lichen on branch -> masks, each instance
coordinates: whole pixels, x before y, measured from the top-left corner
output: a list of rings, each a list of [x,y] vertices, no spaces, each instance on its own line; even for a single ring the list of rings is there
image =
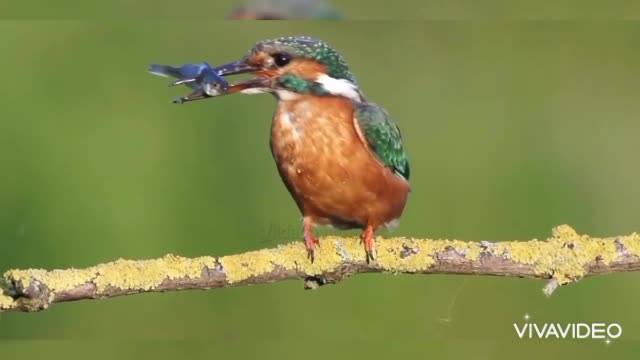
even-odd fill
[[[393,238],[376,240],[377,258],[373,263],[366,263],[364,250],[358,239],[332,236],[322,238],[313,264],[308,260],[303,242],[296,242],[267,249],[220,257],[207,256],[195,258],[187,258],[169,254],[161,258],[148,260],[119,260],[82,269],[46,270],[38,269],[8,270],[0,280],[0,311],[37,311],[47,309],[52,303],[88,299],[97,299],[148,292],[171,291],[187,289],[203,289],[265,283],[290,279],[305,279],[305,288],[316,288],[321,285],[337,282],[352,274],[367,272],[380,272],[420,274],[437,273],[493,275],[539,278],[550,280],[543,290],[548,296],[558,287],[578,280],[586,276],[611,272],[640,270],[640,235],[634,233],[630,235],[602,238],[579,235],[566,224],[553,229],[552,236],[545,240],[490,242],[468,242],[457,240]]]

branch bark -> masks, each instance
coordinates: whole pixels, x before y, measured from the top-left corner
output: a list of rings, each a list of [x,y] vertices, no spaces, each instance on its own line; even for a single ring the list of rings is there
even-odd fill
[[[577,234],[568,224],[553,228],[552,236],[545,240],[493,242],[467,242],[456,240],[410,239],[404,238],[377,239],[377,259],[370,264],[366,263],[363,249],[356,238],[324,237],[313,264],[308,262],[303,244],[299,242],[230,256],[189,258],[169,255],[157,259],[136,261],[123,259],[83,269],[46,270],[34,269],[7,271],[0,280],[0,311],[38,311],[46,309],[53,303],[89,299],[100,299],[141,293],[215,288],[266,283],[291,279],[304,279],[305,288],[314,289],[326,284],[336,283],[352,274],[370,272],[425,274],[435,273],[493,275],[548,279],[543,291],[548,296],[558,287],[591,275],[640,270],[640,234],[602,238],[598,238]]]

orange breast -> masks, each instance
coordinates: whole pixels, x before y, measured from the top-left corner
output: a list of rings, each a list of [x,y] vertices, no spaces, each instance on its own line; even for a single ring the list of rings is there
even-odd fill
[[[331,224],[342,227],[363,227],[367,225],[378,226],[399,218],[405,206],[410,185],[383,165],[360,139],[354,126],[352,105],[348,99],[337,97],[323,97],[300,95],[291,99],[279,101],[272,125],[271,140],[271,147],[280,175],[304,216],[311,216],[315,222]]]

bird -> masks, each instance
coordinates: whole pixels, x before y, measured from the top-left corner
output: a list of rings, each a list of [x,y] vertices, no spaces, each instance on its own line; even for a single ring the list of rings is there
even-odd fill
[[[340,13],[324,0],[249,0],[241,3],[235,7],[226,15],[226,19],[235,20],[275,20],[298,19],[314,19],[337,20],[341,18]]]
[[[315,225],[328,225],[340,229],[360,229],[367,264],[376,259],[374,233],[379,227],[395,227],[404,210],[411,188],[409,181],[410,167],[400,129],[385,109],[365,97],[344,57],[322,40],[307,36],[289,36],[259,41],[240,59],[212,69],[219,77],[237,74],[251,74],[250,79],[228,84],[224,95],[239,93],[248,94],[271,93],[277,102],[271,122],[270,147],[279,175],[302,215],[302,235],[309,260],[314,263],[316,246],[320,243],[314,232]]]
[[[158,76],[169,77],[173,77],[177,79],[169,84],[169,86],[185,85],[195,91],[186,96],[176,98],[171,101],[174,103],[182,103],[198,99],[215,96],[225,92],[228,85],[228,82],[220,76],[217,73],[206,61],[199,63],[189,63],[179,66],[156,64],[149,65],[147,71]]]

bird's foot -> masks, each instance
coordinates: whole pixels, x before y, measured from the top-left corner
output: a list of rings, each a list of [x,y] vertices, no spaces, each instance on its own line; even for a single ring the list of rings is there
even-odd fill
[[[310,233],[305,233],[304,235],[304,239],[307,252],[307,257],[313,264],[315,257],[315,250],[316,246],[319,246],[319,241],[317,237]]]
[[[374,241],[374,235],[372,226],[368,226],[364,231],[361,236],[361,241],[364,245],[366,256],[366,261],[368,264],[375,260],[376,255],[376,251]]]
[[[319,246],[319,241],[317,237],[313,233],[313,222],[311,217],[303,217],[303,236],[305,244],[307,250],[308,258],[313,265],[315,258],[315,250],[316,246]]]

